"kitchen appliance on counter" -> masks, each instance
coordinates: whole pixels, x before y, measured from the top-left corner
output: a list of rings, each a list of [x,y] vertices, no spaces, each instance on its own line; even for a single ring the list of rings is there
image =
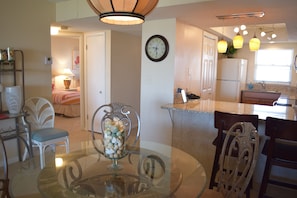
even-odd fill
[[[226,58],[224,59],[220,59],[218,62],[217,71],[216,92],[216,100],[221,101],[236,102],[240,102],[241,94],[241,90],[244,90],[246,85],[247,69],[247,60],[243,59],[230,58]]]

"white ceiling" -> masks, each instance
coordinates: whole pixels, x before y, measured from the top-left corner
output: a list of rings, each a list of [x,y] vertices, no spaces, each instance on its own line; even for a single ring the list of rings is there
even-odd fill
[[[182,2],[175,0],[166,0],[166,2],[172,2],[173,6],[161,5],[165,0],[161,0],[156,8],[146,17],[146,21],[151,20],[171,18],[176,18],[181,21],[191,25],[197,26],[201,29],[220,36],[223,30],[227,37],[231,39],[235,34],[233,31],[234,26],[244,24],[247,26],[250,38],[256,33],[257,37],[260,38],[260,28],[269,31],[274,30],[278,36],[275,41],[278,42],[297,42],[297,0],[199,0],[185,0],[190,3],[180,5],[176,5]],[[69,31],[92,31],[104,29],[109,29],[137,34],[141,35],[141,25],[127,26],[119,26],[103,24],[103,23],[99,21],[97,16],[87,18],[63,22],[63,25],[69,26]],[[252,12],[258,12],[261,11],[265,13],[264,17],[260,18],[230,19],[222,20],[217,18],[216,16]],[[268,40],[266,39],[261,42],[268,42]],[[51,0],[56,2],[61,0]]]

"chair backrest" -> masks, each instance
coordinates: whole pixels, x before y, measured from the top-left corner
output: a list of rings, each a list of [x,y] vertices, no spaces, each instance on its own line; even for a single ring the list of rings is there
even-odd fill
[[[267,159],[274,158],[278,158],[281,160],[286,160],[295,162],[295,167],[297,170],[297,166],[296,164],[297,160],[297,156],[294,152],[296,151],[297,137],[297,121],[281,119],[269,117],[266,118],[265,135],[270,137],[270,140],[268,141],[268,145],[265,144],[264,149],[267,154],[268,154]],[[296,149],[285,149],[287,143]],[[283,145],[284,147],[285,148],[277,147],[280,148],[276,150],[276,142],[279,146]],[[279,141],[283,141],[284,144],[280,144],[281,142]]]
[[[284,187],[283,190],[290,189],[297,189],[296,178],[294,178],[294,174],[290,174],[293,172],[286,173],[282,173],[279,177],[272,177],[278,169],[273,170],[272,166],[276,166],[283,167],[287,169],[297,169],[297,154],[296,156],[297,148],[297,121],[281,119],[278,118],[266,117],[265,135],[269,137],[265,142],[262,152],[265,155],[267,155],[266,162],[262,179],[261,186],[259,192],[259,197],[265,197],[266,191],[269,183],[280,187]],[[287,177],[292,177],[294,181],[290,181]],[[270,173],[273,171],[274,173]]]
[[[3,176],[1,176],[0,181],[0,183],[3,183],[0,186],[0,191],[1,197],[10,197],[9,192],[9,184],[8,169],[8,165],[6,149],[4,143],[4,142],[1,136],[0,137],[0,143],[1,157],[3,162],[2,167],[3,165]]]
[[[222,150],[223,141],[224,141],[225,134],[224,132],[230,129],[235,123],[240,122],[251,122],[256,129],[258,128],[258,115],[244,114],[237,114],[224,112],[216,111],[214,113],[214,127],[219,130],[216,138],[213,143],[216,147],[214,162],[210,182],[209,188],[211,189],[215,186],[217,186],[215,179],[216,174],[219,168],[218,164],[217,163]]]
[[[107,127],[114,127],[109,125],[107,126],[106,124],[106,120],[109,120],[113,122],[117,122],[121,124],[123,126],[125,141],[127,145],[135,145],[137,142],[140,136],[140,119],[138,114],[132,106],[120,103],[109,103],[111,104],[106,104],[99,107],[93,114],[91,127],[93,140],[97,139],[96,138],[96,132],[102,133],[106,130],[106,126]],[[96,149],[96,144],[95,147]]]
[[[217,177],[218,177],[218,191],[222,192],[225,197],[243,197],[246,189],[249,184],[253,174],[256,164],[258,158],[259,136],[256,129],[251,122],[237,122],[228,130],[223,144],[222,151],[219,161],[219,166],[220,166]]]
[[[33,97],[26,99],[25,102],[23,109],[24,112],[28,113],[28,116],[25,117],[26,121],[30,123],[31,129],[32,131],[43,128],[53,128],[54,126],[55,114],[54,109],[52,105],[47,99],[40,97]]]
[[[293,141],[297,141],[297,121],[281,119],[271,117],[267,117],[266,120],[265,135],[271,137],[269,138],[278,139],[289,140]]]

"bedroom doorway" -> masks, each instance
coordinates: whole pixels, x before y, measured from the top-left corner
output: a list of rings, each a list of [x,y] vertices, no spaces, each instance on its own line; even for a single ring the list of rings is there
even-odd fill
[[[52,67],[52,102],[56,113],[62,115],[66,117],[80,117],[81,123],[80,129],[84,129],[84,114],[83,105],[79,105],[83,102],[83,55],[82,47],[83,41],[83,34],[81,33],[61,32],[57,35],[51,35],[51,54],[53,62]],[[69,89],[65,89],[64,80],[67,79],[72,80]],[[70,74],[65,73],[67,70],[71,72]]]

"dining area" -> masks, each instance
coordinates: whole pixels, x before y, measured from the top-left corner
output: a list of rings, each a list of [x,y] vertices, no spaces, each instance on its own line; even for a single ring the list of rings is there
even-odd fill
[[[70,151],[66,153],[65,148],[57,146],[54,151],[50,147],[45,151],[43,169],[41,166],[43,162],[38,159],[40,158],[35,152],[33,157],[19,163],[19,167],[16,169],[10,182],[9,190],[12,197],[107,197],[196,197],[203,193],[206,186],[206,176],[205,169],[199,161],[187,153],[172,146],[150,141],[142,141],[140,137],[140,119],[138,115],[131,106],[116,103],[112,103],[101,106],[95,111],[92,121],[92,131],[86,131],[87,135],[79,138],[78,142],[72,142],[71,132],[69,136],[70,143],[76,145],[69,147]],[[65,124],[64,121],[56,124],[59,128],[61,123]],[[69,128],[65,127],[65,130],[72,130]]]
[[[287,190],[276,191],[272,188],[267,188],[270,173],[276,173],[293,181],[289,186],[294,188],[294,180],[296,176],[296,171],[291,172],[286,170],[271,169],[270,165],[274,165],[273,152],[271,148],[275,147],[286,152],[292,152],[296,145],[292,144],[287,148],[280,144],[272,146],[268,138],[268,129],[273,131],[277,127],[269,127],[268,124],[279,123],[275,126],[283,126],[280,120],[293,121],[291,117],[284,119],[261,117],[265,114],[247,112],[253,105],[237,105],[237,113],[233,105],[200,100],[183,104],[170,104],[160,107],[169,111],[173,126],[173,137],[172,146],[150,141],[141,140],[141,123],[139,115],[128,105],[114,103],[103,105],[96,110],[92,118],[92,131],[85,131],[84,138],[79,137],[76,143],[71,141],[75,146],[70,147],[70,152],[65,152],[65,148],[58,148],[45,152],[45,166],[41,169],[38,155],[21,162],[9,185],[10,192],[12,197],[147,197],[170,197],[174,198],[183,197],[264,197],[265,193],[273,197],[278,197],[279,193],[284,197],[290,197],[294,194]],[[291,135],[296,128],[296,122],[292,123],[285,123],[286,129]],[[273,110],[283,116],[294,116],[294,112],[289,110],[282,114],[280,110]],[[232,109],[232,112],[225,112],[224,108]],[[239,180],[240,185],[230,182]],[[191,119],[185,119],[190,112]],[[285,133],[285,137],[294,137]],[[286,167],[293,167],[294,163]],[[268,115],[274,115],[270,111]],[[271,160],[267,164],[267,159]],[[207,141],[203,142],[206,137]],[[64,119],[61,123],[65,123]]]

